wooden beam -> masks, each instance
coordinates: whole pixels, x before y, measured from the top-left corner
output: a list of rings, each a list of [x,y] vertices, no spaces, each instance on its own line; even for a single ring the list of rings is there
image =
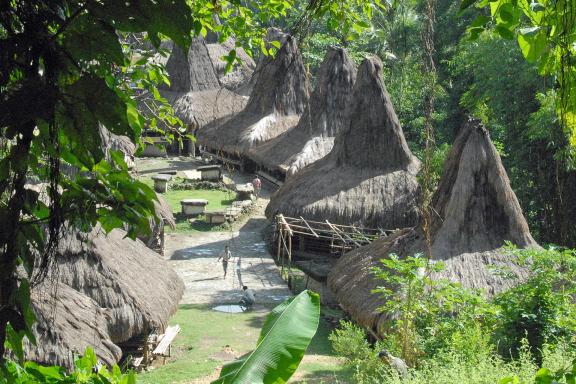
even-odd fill
[[[285,228],[288,232],[290,236],[293,236],[293,234],[292,230],[289,225],[284,218],[285,217],[281,214],[278,215],[280,221],[285,227]]]
[[[316,238],[320,237],[319,236],[311,227],[305,219],[300,216],[300,219],[305,223],[309,230],[313,233]]]
[[[326,222],[326,223],[331,226],[341,239],[346,242],[346,240],[344,240],[340,234],[343,234],[348,240],[352,242],[359,247],[363,246],[360,244],[352,238],[346,233],[333,226],[327,219]]]

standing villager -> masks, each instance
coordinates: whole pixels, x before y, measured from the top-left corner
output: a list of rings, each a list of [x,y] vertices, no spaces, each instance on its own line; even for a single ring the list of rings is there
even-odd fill
[[[240,288],[241,287],[243,286],[241,271],[241,263],[242,259],[241,256],[239,256],[237,257],[236,268],[236,273],[238,280]]]
[[[260,179],[257,174],[252,182],[254,188],[254,192],[257,199],[258,198],[262,185],[261,179]]]
[[[224,278],[225,279],[227,274],[228,262],[231,260],[232,256],[230,249],[229,251],[229,246],[225,246],[224,250],[220,255],[217,261],[218,263],[222,258],[222,265],[224,273],[223,279]]]

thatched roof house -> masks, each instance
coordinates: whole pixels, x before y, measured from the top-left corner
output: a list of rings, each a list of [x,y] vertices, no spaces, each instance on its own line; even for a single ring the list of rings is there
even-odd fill
[[[211,57],[210,51],[215,51],[214,47],[209,48],[201,36],[193,39],[186,55],[179,46],[174,45],[166,66],[170,81],[170,87],[166,90],[162,90],[161,94],[173,106],[175,114],[189,127],[191,132],[211,122],[229,117],[243,109],[248,101],[247,97],[233,92],[223,87],[218,75],[219,68],[215,67],[214,53]],[[247,69],[242,73],[248,73]]]
[[[284,175],[292,175],[305,166],[325,156],[332,150],[335,136],[341,131],[345,124],[345,110],[350,99],[354,82],[356,78],[356,70],[353,62],[343,48],[330,48],[327,52],[318,74],[317,85],[299,122],[294,128],[277,137],[254,148],[249,152],[249,157],[257,163],[271,171],[277,171]]]
[[[167,325],[169,318],[176,310],[185,286],[177,275],[159,255],[146,247],[141,241],[125,238],[125,231],[115,229],[106,236],[100,228],[96,228],[88,235],[70,231],[62,241],[56,267],[45,283],[46,290],[36,288],[33,297],[34,306],[40,320],[35,328],[36,336],[42,343],[29,349],[28,357],[44,363],[61,364],[71,368],[69,351],[83,351],[86,346],[93,346],[98,357],[105,363],[117,362],[120,356],[119,345],[136,336],[144,335],[155,330],[161,333]]]
[[[327,220],[339,224],[354,224],[373,228],[392,229],[415,225],[417,218],[419,187],[416,179],[419,163],[409,150],[389,96],[380,75],[382,64],[378,58],[367,58],[361,65],[346,114],[346,123],[340,135],[336,137],[334,147],[328,155],[298,172],[291,178],[272,196],[265,215],[270,218],[279,213],[323,222]]]
[[[26,359],[46,364],[62,366],[72,370],[74,366],[74,357],[83,353],[87,347],[92,347],[98,357],[104,364],[111,365],[117,363],[122,355],[122,351],[110,338],[107,327],[109,319],[106,309],[101,307],[91,298],[65,284],[47,281],[33,288],[31,297],[33,310],[37,319],[33,326],[33,332],[37,342],[35,346],[26,341],[25,347]]]
[[[443,176],[433,198],[433,217],[430,231],[432,260],[443,261],[446,269],[437,276],[460,282],[464,287],[484,289],[489,296],[514,285],[514,281],[495,274],[490,270],[489,266],[505,266],[522,278],[527,272],[516,265],[500,249],[507,239],[521,248],[537,246],[530,233],[528,226],[497,152],[485,128],[478,121],[469,121],[456,140],[446,162]],[[393,253],[402,257],[420,253],[427,254],[426,241],[420,228],[399,230],[392,235],[346,254],[341,258],[328,276],[328,284],[342,306],[359,323],[378,332],[389,314],[382,314],[376,309],[382,305],[381,298],[370,292],[380,284],[371,275],[370,268],[379,264],[379,260]]]
[[[232,37],[223,43],[210,43],[206,44],[212,62],[220,83],[225,88],[244,95],[249,95],[251,92],[251,87],[246,87],[249,83],[256,67],[254,60],[240,47],[235,46],[236,42]],[[235,63],[230,72],[226,73],[226,61],[222,60],[222,57],[229,54],[232,49],[236,50],[236,56],[242,60],[241,64]]]
[[[158,201],[153,201],[155,211],[157,218],[149,217],[151,233],[146,236],[138,236],[145,243],[147,247],[162,255],[164,254],[165,226],[168,225],[172,230],[176,230],[176,222],[171,207],[167,201],[162,195],[157,193],[156,196]]]
[[[230,154],[245,155],[250,148],[260,143],[271,139],[290,129],[296,125],[307,104],[309,87],[301,55],[298,49],[296,40],[292,37],[288,36],[274,58],[267,57],[258,65],[256,81],[248,103],[244,109],[232,118],[222,123],[211,123],[198,133],[198,142],[214,150],[221,150]]]
[[[101,141],[102,139],[102,147],[107,161],[111,162],[110,150],[119,151],[124,154],[124,160],[130,170],[135,167],[134,158],[137,148],[136,146],[129,137],[117,135],[108,130],[107,128],[102,125],[99,126]]]

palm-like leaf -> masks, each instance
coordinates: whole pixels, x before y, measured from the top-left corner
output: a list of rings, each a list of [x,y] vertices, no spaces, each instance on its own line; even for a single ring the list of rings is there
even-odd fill
[[[320,305],[318,294],[308,291],[303,291],[299,295],[284,302],[275,308],[268,316],[264,324],[255,350],[243,358],[224,366],[218,379],[213,384],[276,384],[284,383],[290,378],[297,368],[311,340],[315,334],[319,323]]]

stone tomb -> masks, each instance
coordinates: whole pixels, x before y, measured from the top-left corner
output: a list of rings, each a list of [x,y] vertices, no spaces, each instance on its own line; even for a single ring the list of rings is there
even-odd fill
[[[236,185],[237,196],[237,200],[241,201],[246,200],[253,200],[254,198],[253,194],[254,192],[254,188],[252,184],[253,183],[248,183],[244,184],[240,184]]]
[[[185,199],[180,202],[181,203],[182,213],[185,217],[194,217],[199,215],[204,214],[206,205],[208,205],[208,200],[202,199]]]
[[[160,174],[152,176],[152,180],[154,181],[154,188],[156,192],[161,193],[166,193],[168,189],[168,182],[171,180],[172,176],[167,174]]]
[[[201,166],[197,168],[197,171],[199,171],[201,175],[201,180],[212,181],[220,181],[222,177],[221,166],[219,165],[209,165],[205,166]]]

